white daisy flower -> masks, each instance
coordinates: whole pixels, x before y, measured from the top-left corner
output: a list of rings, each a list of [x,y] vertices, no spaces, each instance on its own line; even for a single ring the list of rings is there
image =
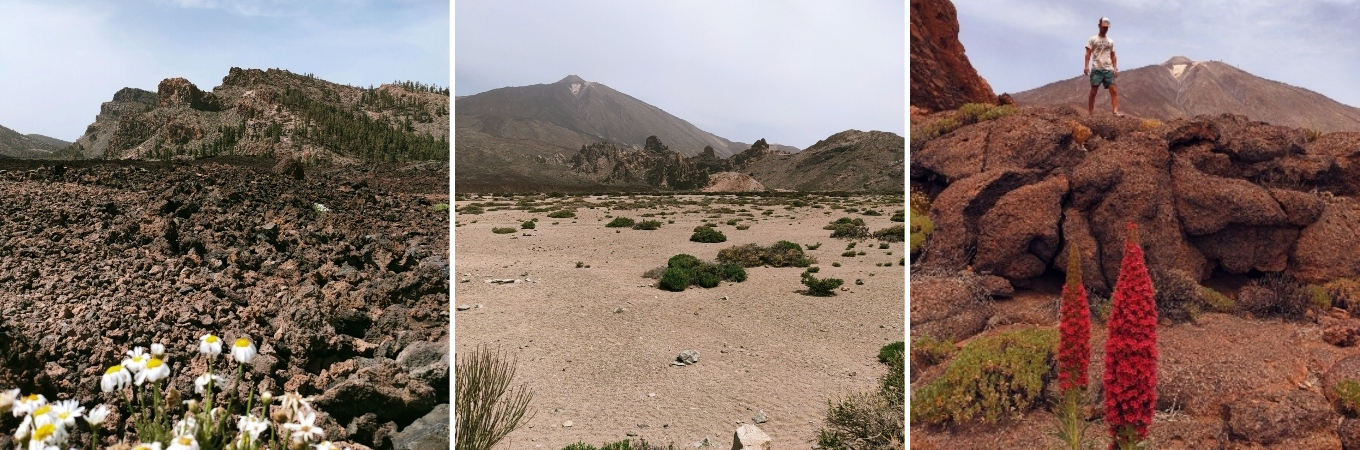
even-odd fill
[[[193,416],[186,416],[177,422],[172,429],[173,433],[178,436],[188,435],[192,435],[196,433],[198,429],[198,424],[196,420]],[[173,449],[173,443],[171,447]]]
[[[20,424],[15,433],[15,441],[22,441],[27,438],[33,430],[33,419],[32,415],[28,415],[26,414]]]
[[[140,386],[146,381],[156,382],[166,378],[170,375],[170,370],[169,365],[158,358],[152,357],[146,364],[146,368],[137,374],[134,381],[136,385]]]
[[[141,372],[145,367],[151,355],[146,354],[145,349],[139,346],[134,348],[125,353],[130,356],[122,361],[122,366],[135,375]]]
[[[216,357],[222,353],[222,343],[220,338],[212,334],[207,334],[201,337],[199,349],[200,352],[211,357]]]
[[[15,403],[20,397],[20,389],[17,388],[4,391],[0,391],[0,415],[8,411],[14,407]]]
[[[62,434],[64,434],[60,426],[54,423],[50,423],[35,427],[30,440],[30,447],[33,442],[37,442],[48,445],[52,445],[64,440]]]
[[[199,450],[199,445],[194,437],[188,434],[184,434],[172,439],[171,443],[166,450]]]
[[[269,423],[265,420],[251,414],[251,415],[242,416],[238,421],[238,429],[242,434],[242,436],[248,436],[250,442],[256,442],[261,434],[268,429]]]
[[[144,443],[139,444],[131,448],[131,450],[162,450],[162,445],[158,442],[153,442],[148,444]]]
[[[311,398],[302,396],[297,391],[286,393],[281,398],[280,396],[281,406],[285,409],[293,412],[304,411],[311,412],[313,410],[310,404]]]
[[[291,438],[295,444],[303,444],[318,440],[326,435],[321,428],[314,425],[315,418],[315,414],[308,412],[298,417],[298,422],[294,423],[287,423],[282,426],[291,432]]]
[[[315,445],[315,450],[341,450],[338,446],[334,444],[329,441],[322,441]]]
[[[203,394],[211,380],[214,387],[220,389],[226,379],[218,375],[205,373],[195,379],[195,393],[199,394]]]
[[[115,365],[107,369],[101,380],[101,390],[104,392],[111,392],[115,390],[121,390],[132,382],[133,376],[123,365]]]
[[[31,395],[21,397],[14,401],[13,411],[14,417],[19,417],[27,415],[42,406],[47,404],[46,398],[40,394],[29,394]]]
[[[82,416],[87,408],[79,405],[78,401],[74,400],[62,400],[52,404],[52,414],[63,423],[66,428],[75,427],[75,419]]]
[[[150,354],[155,357],[159,357],[163,358],[165,355],[165,346],[160,343],[153,343],[150,347]]]
[[[85,416],[86,420],[92,427],[97,428],[100,426],[111,412],[110,408],[104,404],[100,404],[88,412]]]
[[[238,362],[244,364],[249,364],[257,354],[256,346],[248,339],[243,337],[235,340],[231,350],[232,357]]]

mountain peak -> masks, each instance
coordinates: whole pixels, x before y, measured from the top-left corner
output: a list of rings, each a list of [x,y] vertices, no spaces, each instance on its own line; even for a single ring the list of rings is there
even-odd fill
[[[587,81],[576,75],[568,75],[568,76],[557,82],[557,84],[583,84]]]
[[[1183,56],[1174,56],[1167,60],[1163,65],[1169,66],[1174,65],[1182,65],[1193,64],[1195,61]]]

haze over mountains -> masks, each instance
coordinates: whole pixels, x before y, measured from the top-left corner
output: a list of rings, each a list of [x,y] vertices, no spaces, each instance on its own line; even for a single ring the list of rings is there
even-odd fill
[[[1360,131],[1360,108],[1349,106],[1307,89],[1259,77],[1225,63],[1216,61],[1194,61],[1182,56],[1176,56],[1161,64],[1121,71],[1117,80],[1121,111],[1135,116],[1167,120],[1192,117],[1203,114],[1216,115],[1227,113],[1244,115],[1251,119],[1281,125],[1313,129],[1326,132],[1345,131]],[[1090,84],[1086,77],[1079,76],[1011,95],[1021,105],[1074,105],[1085,111]],[[1102,89],[1097,98],[1097,111],[1109,111],[1109,95]]]
[[[455,188],[462,190],[531,190],[612,187],[616,188],[697,190],[709,186],[710,176],[725,172],[742,172],[741,177],[755,176],[755,183],[735,181],[730,174],[722,176],[733,184],[791,190],[894,190],[903,186],[904,139],[892,133],[845,131],[818,143],[823,150],[805,156],[798,148],[766,143],[763,137],[754,144],[734,142],[705,131],[654,106],[606,86],[573,75],[551,84],[502,88],[455,99]],[[656,136],[664,147],[648,146],[650,136]],[[796,168],[774,169],[790,163]],[[889,172],[896,163],[896,175]]]

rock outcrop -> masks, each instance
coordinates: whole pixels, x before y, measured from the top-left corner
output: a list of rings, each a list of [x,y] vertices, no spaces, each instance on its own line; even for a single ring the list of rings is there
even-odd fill
[[[709,183],[701,190],[705,192],[759,192],[767,190],[761,183],[750,176],[739,172],[720,172],[709,175]]]
[[[955,6],[948,0],[911,0],[910,5],[910,91],[911,105],[934,111],[955,109],[966,103],[987,103],[996,104],[998,100],[987,81],[979,76],[964,53],[964,47],[958,39],[959,27]]]
[[[925,143],[920,151],[912,153],[911,182],[935,194],[930,214],[937,228],[920,263],[955,270],[967,268],[1004,277],[1020,286],[1046,272],[1062,270],[1072,243],[1082,249],[1085,283],[1094,293],[1108,293],[1118,274],[1125,223],[1137,222],[1151,271],[1179,270],[1201,281],[1217,271],[1230,274],[1285,272],[1308,283],[1360,275],[1360,205],[1351,198],[1360,192],[1360,168],[1351,161],[1360,154],[1360,133],[1336,133],[1309,140],[1300,130],[1254,122],[1238,115],[1203,116],[1152,127],[1134,118],[1088,117],[1069,107],[1025,109],[1019,114],[966,126]],[[1072,134],[1077,123],[1095,133],[1087,142],[1077,142]]]

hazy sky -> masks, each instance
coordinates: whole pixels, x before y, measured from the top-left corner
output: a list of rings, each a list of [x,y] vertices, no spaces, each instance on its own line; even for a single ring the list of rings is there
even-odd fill
[[[955,1],[961,29],[960,39],[972,64],[997,93],[1025,91],[1055,81],[1080,76],[1086,40],[1099,32],[1096,24],[1102,15],[1113,21],[1108,34],[1114,41],[1121,71],[1161,63],[1179,54],[1194,60],[1219,60],[1258,76],[1313,90],[1350,106],[1360,107],[1360,19],[1360,0],[1183,0],[1118,0],[1095,2],[1024,0],[997,0],[993,1]]]
[[[449,0],[0,0],[0,124],[24,134],[37,133],[73,142],[79,136],[118,89],[132,87],[155,91],[161,79],[185,77],[206,91],[218,86],[231,67],[285,69],[297,73],[311,73],[330,82],[366,86],[408,79],[443,86],[450,85]]]
[[[770,142],[805,148],[835,133],[849,129],[889,131],[905,136],[905,0],[843,1],[553,1],[458,0],[455,6],[455,95],[470,95],[501,87],[552,83],[572,74],[608,86],[661,109],[723,138],[749,143],[764,137]]]

